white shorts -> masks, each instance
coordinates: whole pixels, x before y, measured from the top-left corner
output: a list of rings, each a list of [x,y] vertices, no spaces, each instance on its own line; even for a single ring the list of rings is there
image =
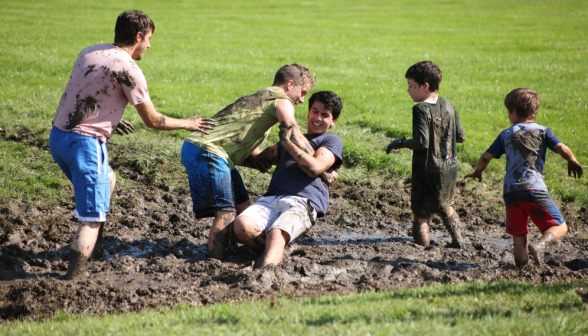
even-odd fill
[[[311,228],[317,217],[316,211],[313,207],[309,209],[309,202],[307,198],[295,196],[269,196],[258,198],[256,202],[241,213],[238,217],[245,216],[252,220],[259,228],[261,232],[267,234],[272,229],[277,228],[289,234],[291,242]]]

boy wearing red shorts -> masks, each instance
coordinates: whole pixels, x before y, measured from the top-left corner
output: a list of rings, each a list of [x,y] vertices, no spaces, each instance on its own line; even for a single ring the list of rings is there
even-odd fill
[[[549,195],[542,176],[545,163],[547,147],[558,153],[568,162],[568,174],[580,179],[583,173],[582,167],[568,147],[559,140],[555,136],[548,128],[535,123],[538,109],[540,105],[540,97],[538,93],[530,89],[520,88],[512,91],[507,95],[504,102],[508,112],[508,117],[513,126],[501,132],[489,149],[481,156],[473,173],[464,177],[477,178],[482,182],[482,173],[492,158],[500,158],[502,154],[506,154],[506,172],[503,193],[506,209],[507,221],[506,225],[507,233],[513,236],[514,256],[516,266],[521,267],[528,263],[527,247],[537,265],[541,264],[544,249],[550,244],[564,236],[567,232],[567,226],[559,210]],[[531,243],[527,241],[529,216],[542,233],[542,237],[537,242]]]

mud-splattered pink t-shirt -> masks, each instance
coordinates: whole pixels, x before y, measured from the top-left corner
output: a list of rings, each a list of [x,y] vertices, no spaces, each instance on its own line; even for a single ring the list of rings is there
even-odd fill
[[[120,121],[127,104],[136,105],[150,101],[146,80],[141,70],[126,51],[112,44],[97,44],[84,49],[79,55],[75,63],[71,76],[65,89],[53,121],[53,126],[65,131],[96,137],[104,142],[111,137],[115,127]]]

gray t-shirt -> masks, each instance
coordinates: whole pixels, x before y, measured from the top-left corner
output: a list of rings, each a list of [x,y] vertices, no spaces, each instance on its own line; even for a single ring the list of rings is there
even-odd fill
[[[318,177],[311,177],[302,171],[282,144],[278,142],[278,153],[279,161],[272,176],[268,190],[264,196],[296,196],[308,198],[316,209],[318,217],[323,217],[327,210],[329,199],[329,192],[326,184]],[[322,147],[329,149],[335,155],[336,160],[331,168],[338,169],[342,163],[342,155],[343,141],[339,136],[329,133],[317,135],[304,135],[308,140],[315,151]]]
[[[506,194],[512,192],[527,190],[536,190],[547,191],[542,175],[545,164],[547,147],[554,151],[554,146],[561,142],[555,136],[548,128],[533,122],[528,123],[518,123],[503,131],[500,134],[494,142],[486,152],[492,155],[496,158],[500,158],[502,154],[506,154],[506,172],[504,180],[503,193]]]

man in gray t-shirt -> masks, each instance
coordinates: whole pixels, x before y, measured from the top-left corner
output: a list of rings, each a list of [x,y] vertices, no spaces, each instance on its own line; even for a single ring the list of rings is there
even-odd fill
[[[264,253],[256,263],[255,268],[271,264],[276,265],[281,262],[285,246],[312,227],[317,217],[322,217],[326,212],[329,200],[328,185],[332,185],[337,175],[336,170],[342,165],[342,151],[343,143],[340,137],[328,132],[337,120],[343,104],[337,95],[329,91],[322,91],[314,94],[309,100],[308,125],[308,132],[305,136],[311,145],[314,153],[307,153],[291,142],[291,128],[282,128],[280,135],[281,142],[266,148],[260,155],[269,162],[277,165],[271,180],[267,193],[244,211],[235,219],[234,230],[239,242],[253,249]],[[324,182],[319,175],[330,170],[334,178]]]

